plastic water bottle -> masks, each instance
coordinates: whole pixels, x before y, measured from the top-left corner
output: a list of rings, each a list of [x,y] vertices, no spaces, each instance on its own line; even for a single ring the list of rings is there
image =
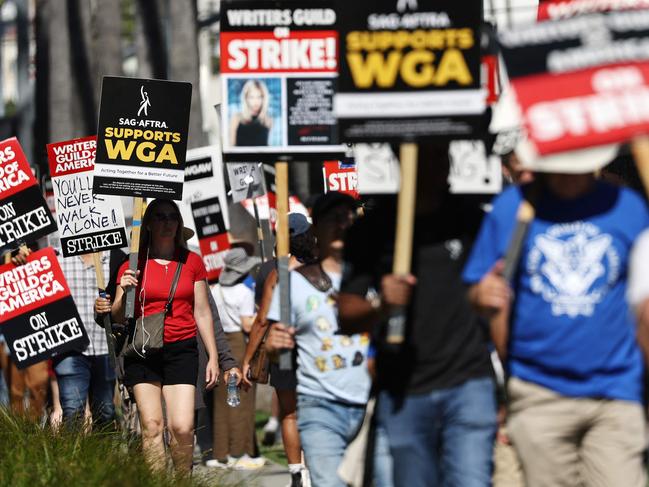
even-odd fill
[[[227,401],[228,406],[233,407],[238,407],[240,404],[240,398],[239,389],[237,385],[237,378],[236,374],[230,374],[228,379],[227,386]]]

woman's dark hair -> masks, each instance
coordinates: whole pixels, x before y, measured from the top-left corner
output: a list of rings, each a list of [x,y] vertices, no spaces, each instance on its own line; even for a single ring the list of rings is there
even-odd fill
[[[290,238],[290,253],[298,259],[301,263],[306,264],[316,263],[317,259],[317,249],[315,237],[310,230],[308,231]]]
[[[182,215],[177,204],[172,200],[156,199],[149,203],[148,205],[142,219],[140,239],[140,251],[144,253],[150,244],[150,233],[148,226],[151,222],[156,211],[160,209],[163,205],[168,205],[174,209],[178,217],[178,223],[179,223],[174,241],[177,249],[182,248],[186,248],[186,244],[183,235],[184,225]]]

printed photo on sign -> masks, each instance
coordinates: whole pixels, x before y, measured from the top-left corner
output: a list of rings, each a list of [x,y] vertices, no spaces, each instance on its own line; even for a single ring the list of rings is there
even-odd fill
[[[440,0],[351,2],[336,0],[336,11],[345,13],[339,20],[341,58],[338,91],[335,97],[335,113],[339,120],[341,140],[347,142],[376,142],[438,136],[457,138],[466,138],[483,130],[487,95],[481,84],[481,58],[480,54],[482,11],[480,2],[459,2],[455,0]]]
[[[228,99],[229,103],[228,109],[230,130],[230,145],[239,147],[250,146],[281,146],[283,137],[281,116],[282,98],[282,89],[280,79],[276,78],[240,79],[227,79],[229,95]]]
[[[120,197],[93,194],[93,173],[96,149],[96,137],[92,136],[47,145],[50,172],[56,208],[55,217],[59,231],[62,253],[66,257],[124,247],[128,245]]]
[[[193,202],[191,205],[192,216],[196,227],[201,253],[208,275],[208,281],[212,282],[217,280],[223,266],[223,255],[230,247],[227,230],[223,216],[222,208],[218,198],[212,198],[207,200]]]
[[[73,350],[83,350],[89,343],[85,330],[53,249],[47,248],[29,255],[26,265],[16,266],[9,264],[0,266],[0,332],[5,337],[15,364],[20,369],[32,364],[46,360],[57,354]]]
[[[325,154],[341,153],[345,150],[338,142],[337,121],[333,113],[333,107],[338,65],[336,14],[330,1],[303,2],[287,1],[274,2],[272,6],[260,1],[222,2],[220,43],[223,103],[221,107],[223,152],[226,162],[246,161],[254,157],[275,161],[278,157],[291,159],[318,158]]]
[[[5,250],[16,248],[20,243],[29,243],[56,231],[56,224],[19,143],[15,137],[0,142],[0,249]]]
[[[134,78],[104,77],[102,87],[93,188],[94,193],[123,196],[161,198],[182,200],[182,193],[192,87],[189,83]]]

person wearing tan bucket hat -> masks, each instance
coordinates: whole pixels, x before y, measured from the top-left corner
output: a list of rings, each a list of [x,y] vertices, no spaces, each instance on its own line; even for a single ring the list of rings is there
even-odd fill
[[[646,444],[645,414],[643,410],[643,359],[636,337],[635,324],[625,299],[630,251],[639,234],[649,226],[649,212],[643,198],[632,190],[597,179],[595,173],[613,157],[615,148],[605,147],[539,159],[519,151],[525,166],[535,171],[535,183],[508,188],[494,200],[492,211],[484,218],[479,235],[463,273],[470,301],[485,318],[506,317],[492,320],[492,335],[509,374],[507,432],[521,460],[527,486],[619,485],[638,487],[647,485],[643,457]],[[524,199],[532,200],[534,216],[523,239],[520,258],[510,283],[502,277],[503,261],[516,224],[518,209]]]
[[[254,290],[254,282],[249,272],[261,261],[257,258],[249,256],[243,248],[237,247],[228,251],[223,258],[224,265],[217,284],[211,287],[211,293],[216,303],[229,346],[236,361],[241,364],[245,353],[247,337],[251,330],[255,315]],[[226,402],[227,392],[225,386],[215,389],[214,398],[213,460],[206,462],[209,467],[232,468],[242,470],[252,470],[262,467],[266,461],[257,455],[254,427],[255,389],[240,390],[240,406],[231,408]]]

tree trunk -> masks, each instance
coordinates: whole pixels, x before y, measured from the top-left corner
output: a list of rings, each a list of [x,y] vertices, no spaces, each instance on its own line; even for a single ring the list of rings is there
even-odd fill
[[[122,34],[120,0],[102,0],[97,3],[92,16],[92,21],[94,28],[94,35],[92,44],[93,62],[93,78],[96,100],[100,100],[100,91],[103,76],[123,76]]]
[[[60,6],[47,5],[51,2],[43,1],[40,5],[48,10],[45,20],[47,24],[47,32],[49,55],[49,117],[49,132],[46,142],[52,142],[66,140],[75,135],[79,136],[83,135],[77,129],[74,116],[71,107],[76,97],[72,95],[73,85],[73,73],[71,68],[70,49],[67,16],[67,9]]]
[[[197,29],[197,9],[195,0],[185,2],[174,1],[170,2],[171,37],[170,48],[170,78],[174,80],[191,82],[193,87],[189,128],[188,149],[207,145],[207,137],[203,130],[202,107],[200,93],[199,59]]]
[[[168,79],[168,59],[165,39],[162,28],[162,24],[159,5],[157,1],[149,0],[138,0],[137,4],[138,20],[138,31],[141,25],[142,40],[145,42],[138,42],[138,61],[143,60],[143,69],[138,68],[139,72],[144,74],[145,66],[150,65],[151,75],[142,77],[153,77],[159,79]],[[173,3],[184,3],[177,0]]]

